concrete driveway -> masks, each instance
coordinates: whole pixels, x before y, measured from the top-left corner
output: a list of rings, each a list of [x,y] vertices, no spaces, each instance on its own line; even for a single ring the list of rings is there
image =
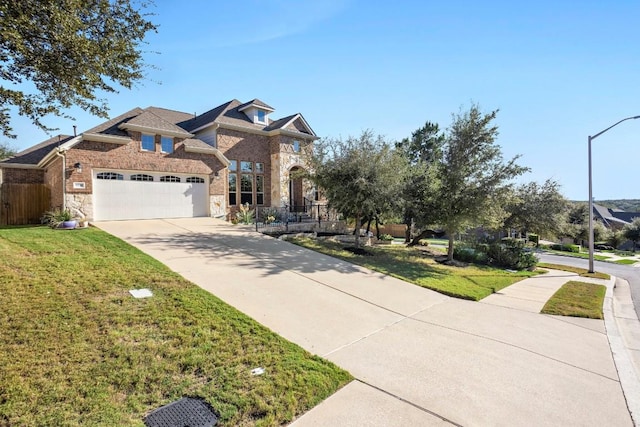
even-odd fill
[[[553,317],[494,305],[458,300],[255,233],[249,227],[235,226],[209,218],[194,219],[100,222],[98,226],[136,246],[182,275],[286,338],[348,370],[357,379],[295,422],[296,427],[333,425],[352,426],[502,425],[575,426],[632,425],[613,360],[602,321]]]

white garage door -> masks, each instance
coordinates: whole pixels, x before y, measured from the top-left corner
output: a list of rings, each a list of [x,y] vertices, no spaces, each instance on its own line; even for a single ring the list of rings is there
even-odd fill
[[[117,220],[140,219],[171,218],[207,216],[208,212],[208,177],[204,176],[169,173],[158,173],[122,171],[93,171],[93,190],[94,220]]]

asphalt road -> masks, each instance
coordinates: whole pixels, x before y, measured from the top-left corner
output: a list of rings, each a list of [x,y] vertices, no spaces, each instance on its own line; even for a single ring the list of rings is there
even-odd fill
[[[636,313],[640,319],[640,268],[627,265],[622,265],[598,261],[594,261],[594,267],[596,271],[600,271],[626,280],[629,282],[633,302]],[[538,256],[542,262],[561,264],[585,268],[588,268],[588,260],[586,259],[540,253]]]

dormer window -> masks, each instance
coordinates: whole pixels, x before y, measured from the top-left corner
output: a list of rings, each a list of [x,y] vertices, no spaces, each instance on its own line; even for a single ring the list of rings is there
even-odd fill
[[[241,105],[237,108],[239,112],[243,112],[252,123],[256,124],[265,125],[269,123],[269,113],[274,112],[274,109],[258,99],[255,99],[251,101]]]

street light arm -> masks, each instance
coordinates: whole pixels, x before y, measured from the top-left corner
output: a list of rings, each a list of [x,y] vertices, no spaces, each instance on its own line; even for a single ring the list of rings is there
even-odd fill
[[[594,208],[593,204],[592,183],[592,140],[596,138],[624,121],[635,119],[639,119],[640,115],[638,116],[633,116],[625,118],[619,121],[598,133],[593,136],[588,136],[588,164],[589,186],[589,198],[588,202],[589,208],[589,266],[588,273],[594,273],[594,223],[593,212]]]
[[[592,140],[596,138],[614,127],[625,121],[635,119],[640,119],[640,116],[632,116],[623,119],[610,126],[609,127],[594,135],[589,137]]]

